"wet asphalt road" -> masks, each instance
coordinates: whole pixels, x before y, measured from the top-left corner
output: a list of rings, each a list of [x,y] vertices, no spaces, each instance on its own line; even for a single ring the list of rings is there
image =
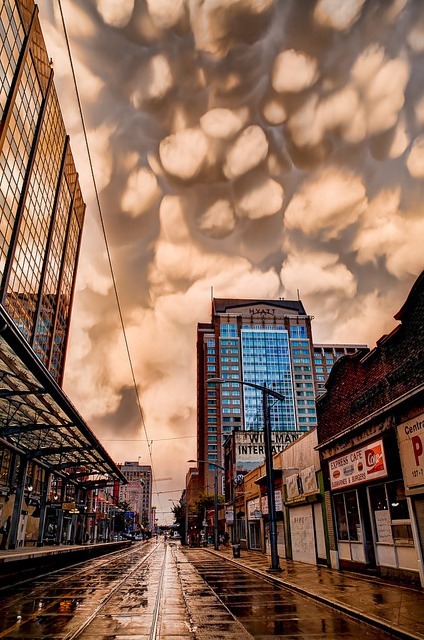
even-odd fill
[[[177,545],[152,542],[148,544],[137,543],[128,550],[123,550],[64,569],[14,587],[9,591],[5,588],[0,589],[0,638],[82,640],[181,640],[186,637],[195,640],[245,640],[252,637],[264,640],[269,638],[346,640],[360,638],[384,640],[393,637],[332,609],[272,583],[203,550],[183,550]]]

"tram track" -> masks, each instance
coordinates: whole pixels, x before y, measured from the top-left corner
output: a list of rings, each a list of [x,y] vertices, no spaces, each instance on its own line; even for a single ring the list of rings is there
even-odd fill
[[[80,563],[84,566],[74,566],[58,570],[52,574],[39,576],[35,579],[23,581],[9,589],[10,596],[5,598],[7,587],[2,588],[2,601],[0,607],[0,614],[6,622],[0,630],[0,638],[14,637],[19,638],[19,630],[25,635],[25,628],[30,628],[32,636],[34,626],[42,626],[43,620],[48,620],[51,613],[67,609],[66,603],[75,603],[75,612],[86,590],[90,592],[91,611],[80,615],[72,615],[69,623],[74,625],[72,629],[67,629],[61,620],[62,629],[54,628],[54,637],[64,640],[75,640],[81,637],[84,632],[102,612],[107,604],[140,569],[149,562],[154,555],[163,555],[163,546],[159,544],[152,545],[137,545],[129,550],[119,551],[104,557]],[[32,606],[28,608],[28,588],[31,588],[31,596]],[[96,575],[97,589],[92,589],[93,573]],[[115,569],[121,574],[117,580],[113,578]],[[107,576],[112,575],[112,584]],[[43,631],[42,637],[49,636]],[[14,618],[12,624],[7,624]],[[151,635],[152,640],[157,635]]]

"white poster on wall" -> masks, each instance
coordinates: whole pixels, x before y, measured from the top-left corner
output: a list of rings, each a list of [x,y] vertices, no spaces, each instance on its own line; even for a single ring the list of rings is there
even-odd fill
[[[384,510],[378,510],[374,512],[374,514],[376,525],[378,542],[383,543],[388,543],[393,544],[393,541],[391,525],[391,518],[390,513],[388,509]]]
[[[249,500],[247,503],[247,508],[248,518],[249,520],[261,518],[260,499],[258,498],[254,498],[256,499]]]
[[[317,493],[319,489],[317,484],[315,467],[313,465],[301,470],[300,475],[301,477],[303,490],[304,494],[308,494]]]
[[[283,509],[282,493],[281,490],[275,490],[274,493],[275,507],[276,511],[282,511]],[[261,508],[263,516],[268,514],[268,499],[267,495],[261,497]]]
[[[293,499],[299,496],[298,474],[296,473],[289,476],[287,476],[286,480],[287,496],[289,500]]]

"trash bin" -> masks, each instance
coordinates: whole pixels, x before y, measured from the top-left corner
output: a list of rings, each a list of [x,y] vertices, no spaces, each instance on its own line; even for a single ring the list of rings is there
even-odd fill
[[[236,558],[240,558],[240,554],[241,546],[240,544],[233,544],[232,547],[233,553],[233,557]]]

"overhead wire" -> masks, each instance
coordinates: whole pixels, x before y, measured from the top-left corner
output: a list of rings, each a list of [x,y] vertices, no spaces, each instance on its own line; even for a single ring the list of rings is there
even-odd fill
[[[79,90],[73,60],[72,53],[68,36],[61,0],[58,0],[58,3],[66,45],[77,101],[83,132],[90,170],[101,226],[114,293],[123,336],[128,360],[137,403],[142,425],[146,438],[152,472],[153,481],[156,485],[153,463],[152,450],[153,441],[149,440],[146,424],[136,381],[136,379],[123,316],[111,255],[98,189],[93,166],[92,158]]]

